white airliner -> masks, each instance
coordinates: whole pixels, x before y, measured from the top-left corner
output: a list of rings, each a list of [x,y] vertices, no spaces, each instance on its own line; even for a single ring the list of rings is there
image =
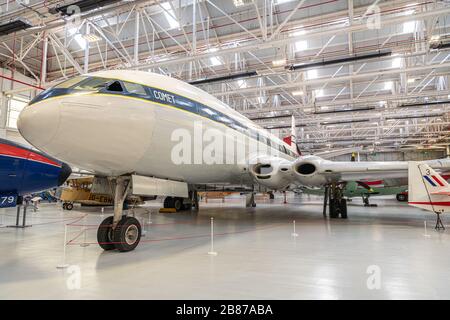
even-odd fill
[[[141,229],[138,221],[131,217],[123,216],[122,205],[128,194],[147,196],[167,196],[163,206],[180,208],[190,206],[190,198],[198,209],[197,192],[201,186],[224,185],[265,187],[270,190],[285,190],[297,185],[320,186],[330,186],[330,217],[346,217],[346,203],[341,191],[343,183],[366,178],[407,177],[408,162],[333,162],[314,156],[299,156],[294,148],[263,129],[219,100],[198,88],[176,79],[158,74],[136,71],[117,70],[92,73],[71,79],[41,93],[21,112],[18,122],[19,131],[26,140],[38,149],[75,166],[92,172],[98,177],[108,181],[115,192],[115,215],[106,219],[99,227],[98,238],[100,246],[106,250],[117,249],[124,252],[134,249],[139,242]],[[434,168],[450,168],[450,163],[445,160],[435,160],[427,162]],[[248,203],[254,203],[251,196]]]

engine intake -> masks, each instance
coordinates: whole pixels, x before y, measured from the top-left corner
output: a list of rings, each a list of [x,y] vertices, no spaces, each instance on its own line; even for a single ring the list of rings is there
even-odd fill
[[[302,175],[306,175],[305,176],[314,174],[317,170],[317,168],[314,164],[310,163],[301,163],[295,167],[295,170],[298,174]]]

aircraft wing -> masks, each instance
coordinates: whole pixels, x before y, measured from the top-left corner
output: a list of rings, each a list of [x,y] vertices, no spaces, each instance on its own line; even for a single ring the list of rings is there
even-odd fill
[[[327,160],[316,156],[303,156],[294,161],[290,161],[272,156],[264,156],[256,159],[249,167],[249,171],[257,183],[273,189],[286,189],[291,187],[291,185],[302,186],[322,186],[333,182],[338,183],[343,182],[356,181],[367,179],[408,178],[408,162],[396,161],[378,161],[356,162],[345,161],[345,162]],[[433,169],[445,170],[450,168],[450,159],[441,159],[437,160],[423,161]]]

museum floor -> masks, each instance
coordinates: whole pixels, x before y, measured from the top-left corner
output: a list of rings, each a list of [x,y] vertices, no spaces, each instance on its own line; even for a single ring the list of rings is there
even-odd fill
[[[36,213],[28,212],[28,222],[33,226],[25,229],[6,228],[15,222],[15,209],[0,210],[0,299],[278,299],[450,299],[450,228],[443,232],[434,231],[434,215],[408,206],[393,199],[372,199],[379,207],[364,208],[358,198],[348,205],[349,220],[329,220],[323,218],[321,198],[309,196],[288,198],[288,204],[283,204],[282,197],[277,196],[275,200],[259,201],[256,208],[244,208],[244,198],[233,198],[225,200],[210,200],[208,204],[202,203],[200,213],[157,213],[161,204],[149,202],[147,207],[136,209],[136,217],[142,221],[145,234],[136,250],[128,253],[103,252],[95,241],[97,227],[101,220],[111,213],[111,208],[105,208],[103,215],[100,208],[75,207],[70,213],[53,204],[42,204]],[[214,250],[218,255],[210,255],[210,217],[214,218]],[[63,248],[65,233],[67,242],[65,262]],[[293,220],[295,220],[297,236],[293,236]],[[68,264],[67,268],[57,269],[64,262]],[[450,218],[443,216],[445,224]]]

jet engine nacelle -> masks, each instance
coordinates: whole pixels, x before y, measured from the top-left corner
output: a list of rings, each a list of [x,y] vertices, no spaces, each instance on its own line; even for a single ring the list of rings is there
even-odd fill
[[[295,174],[295,179],[298,184],[306,186],[317,187],[322,186],[330,182],[331,182],[329,175],[325,176],[326,169],[324,169],[324,164],[328,161],[319,157],[313,156],[304,156],[299,158],[294,162],[293,167],[293,171]]]
[[[268,156],[266,157],[260,157],[250,162],[249,169],[250,173],[258,184],[266,187],[273,190],[281,190],[285,189],[292,183],[294,176],[292,169],[292,162],[286,160],[281,158]]]

